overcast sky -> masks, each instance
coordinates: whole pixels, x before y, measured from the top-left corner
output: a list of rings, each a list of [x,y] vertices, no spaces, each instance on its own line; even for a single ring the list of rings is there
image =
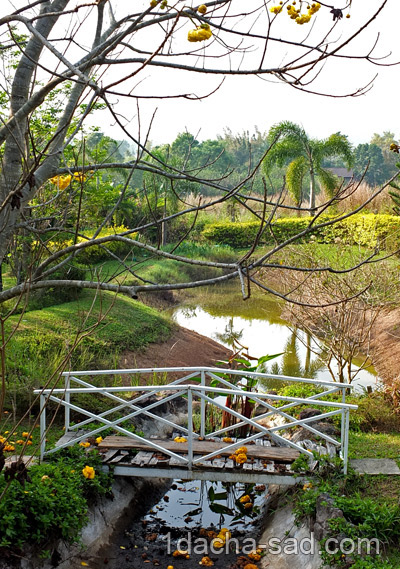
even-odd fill
[[[400,66],[378,67],[359,61],[340,60],[329,62],[314,87],[334,95],[340,95],[348,93],[367,84],[377,74],[372,89],[362,96],[345,98],[322,97],[297,91],[284,84],[252,77],[229,77],[216,93],[202,101],[173,100],[140,104],[143,130],[147,126],[156,106],[158,107],[150,138],[155,143],[172,142],[178,133],[187,130],[202,140],[215,137],[228,127],[235,133],[248,130],[252,133],[256,124],[262,133],[279,121],[290,120],[301,124],[312,137],[323,138],[338,131],[348,135],[351,142],[356,144],[370,140],[374,132],[392,131],[400,139],[399,107]],[[400,0],[388,0],[387,6],[379,17],[352,46],[347,47],[347,54],[365,55],[372,47],[379,33],[380,35],[375,54],[381,57],[393,52],[387,61],[400,61],[399,23],[398,12]],[[205,75],[156,71],[147,68],[139,87],[144,92],[150,93],[161,86],[167,92],[188,92],[203,95],[217,87],[219,80]],[[381,4],[381,0],[353,0],[351,18],[341,21],[347,32],[365,22],[371,13]],[[287,18],[286,14],[280,14],[282,28],[273,30],[287,37],[289,33],[298,39],[300,33],[307,31],[307,26],[299,26]],[[106,112],[95,115],[95,122],[99,123],[102,130],[120,140],[122,134],[112,127],[112,122]],[[133,100],[125,102],[121,99],[115,108],[128,120],[136,118],[136,106]],[[12,5],[18,7],[25,4],[25,0],[1,0],[0,15]],[[126,10],[126,0],[118,0],[116,10]],[[321,10],[317,17],[331,20],[328,10]],[[334,5],[339,7],[345,4],[345,0],[333,1]],[[258,0],[241,0],[248,6]],[[139,0],[138,4],[147,6],[147,1]],[[251,59],[245,66],[251,68]]]

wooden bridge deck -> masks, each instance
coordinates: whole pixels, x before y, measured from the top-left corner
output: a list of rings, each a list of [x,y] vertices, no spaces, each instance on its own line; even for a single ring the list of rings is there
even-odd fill
[[[300,480],[293,478],[291,464],[301,454],[296,450],[291,448],[272,446],[269,440],[258,440],[254,442],[247,443],[245,439],[238,442],[247,447],[247,453],[248,461],[238,466],[230,457],[232,451],[225,451],[227,443],[217,439],[209,440],[193,440],[192,445],[193,453],[196,457],[217,451],[221,451],[215,458],[198,462],[189,469],[188,465],[175,458],[154,449],[144,441],[140,442],[124,436],[108,436],[97,446],[103,457],[103,464],[107,467],[113,467],[116,475],[130,476],[159,477],[183,479],[218,480],[230,482],[293,484]],[[153,438],[152,442],[183,457],[187,458],[188,448],[188,442],[178,443],[171,439],[159,439]]]

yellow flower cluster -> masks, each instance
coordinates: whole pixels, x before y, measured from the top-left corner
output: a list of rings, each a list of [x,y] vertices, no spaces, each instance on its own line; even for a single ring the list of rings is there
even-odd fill
[[[296,23],[301,25],[310,21],[312,16],[321,8],[321,3],[317,2],[307,6],[307,13],[302,15],[301,11],[301,7],[296,9],[296,0],[293,0],[293,3],[287,6],[287,14],[291,19],[296,21]],[[283,7],[283,2],[281,1],[278,5],[271,7],[270,10],[273,14],[277,15],[282,11]]]
[[[236,464],[243,464],[248,461],[247,460],[247,447],[244,446],[237,449],[229,458],[235,461]]]
[[[222,528],[218,534],[217,537],[212,540],[212,546],[217,549],[220,549],[224,547],[227,540],[228,542],[231,537],[231,532],[226,528]]]
[[[189,42],[198,42],[207,40],[212,37],[212,33],[209,25],[205,23],[203,23],[195,29],[188,32],[188,36],[187,38]]]
[[[187,439],[184,437],[179,437],[179,436],[174,438],[174,442],[178,443],[182,443],[187,442]]]
[[[95,477],[95,470],[94,468],[87,465],[82,469],[82,473],[85,478],[90,479],[94,479]]]
[[[54,185],[56,185],[59,189],[63,190],[67,188],[70,184],[72,180],[77,180],[75,181],[83,182],[86,180],[86,176],[81,173],[75,173],[72,175],[56,176],[50,179],[50,182]]]
[[[283,3],[281,1],[280,5],[274,6],[270,8],[270,12],[271,12],[277,15],[278,14],[282,11],[283,7],[282,5]]]
[[[249,495],[245,495],[241,497],[239,501],[241,501],[239,502],[245,504],[251,501],[251,499]]]
[[[167,0],[151,0],[150,2],[150,6],[153,8],[160,4],[161,9],[165,9],[167,6]]]

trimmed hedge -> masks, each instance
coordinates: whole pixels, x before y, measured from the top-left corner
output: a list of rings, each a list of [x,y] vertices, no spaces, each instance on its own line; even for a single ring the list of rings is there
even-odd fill
[[[370,247],[378,246],[382,249],[393,250],[400,248],[400,216],[372,214],[357,214],[329,226],[311,232],[299,238],[296,242],[301,243],[315,241],[322,243],[340,243]],[[260,226],[259,222],[226,222],[208,225],[202,232],[203,237],[218,244],[224,244],[236,248],[248,247],[253,243]],[[261,244],[272,244],[276,241],[280,243],[297,235],[306,229],[311,221],[309,217],[301,218],[281,218],[273,222],[270,227],[265,230],[260,240]],[[332,219],[332,217],[325,216],[321,221]]]

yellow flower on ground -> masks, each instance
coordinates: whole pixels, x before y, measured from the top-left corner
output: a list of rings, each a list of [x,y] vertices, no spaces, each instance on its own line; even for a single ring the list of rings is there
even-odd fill
[[[44,475],[41,477],[41,481],[44,482],[51,481],[50,477],[48,475]]]
[[[17,439],[16,444],[22,445],[26,442],[23,440],[18,440]]]
[[[25,438],[29,437],[29,432],[23,432],[22,435],[23,438]]]
[[[224,547],[225,543],[225,540],[220,537],[216,537],[212,542],[212,546],[216,549],[219,549]]]
[[[235,456],[235,460],[236,464],[244,464],[246,461],[247,463],[247,455],[243,453],[241,453],[236,455]]]
[[[255,551],[253,551],[249,553],[248,556],[252,561],[256,561],[256,562],[260,561],[261,557],[261,555]]]
[[[307,490],[311,489],[313,485],[312,484],[311,482],[306,482],[303,486],[303,490]]]
[[[96,438],[96,443],[99,444],[103,441],[103,438],[100,436]]]
[[[79,446],[86,448],[88,448],[90,446],[90,442],[86,442],[88,441],[79,443]]]
[[[182,558],[189,559],[190,557],[188,551],[184,550],[175,550],[172,555],[173,557],[178,558]]]
[[[187,442],[187,439],[184,437],[179,437],[179,436],[174,438],[174,442],[178,443],[182,443]]]
[[[88,565],[88,563],[87,563],[83,561],[82,560],[81,565],[87,567]]]
[[[210,567],[214,565],[214,563],[208,556],[204,556],[199,563],[200,565]]]
[[[247,450],[248,450],[246,446],[245,446],[238,448],[235,452],[235,454],[243,454],[241,453],[247,454]]]
[[[83,476],[88,479],[94,479],[95,477],[95,472],[94,468],[87,465],[82,470],[82,472]]]
[[[225,437],[221,440],[224,442],[228,443],[232,443],[233,441],[233,439],[229,437]]]
[[[14,446],[10,444],[6,444],[3,450],[7,452],[10,452],[15,451],[15,447]]]

